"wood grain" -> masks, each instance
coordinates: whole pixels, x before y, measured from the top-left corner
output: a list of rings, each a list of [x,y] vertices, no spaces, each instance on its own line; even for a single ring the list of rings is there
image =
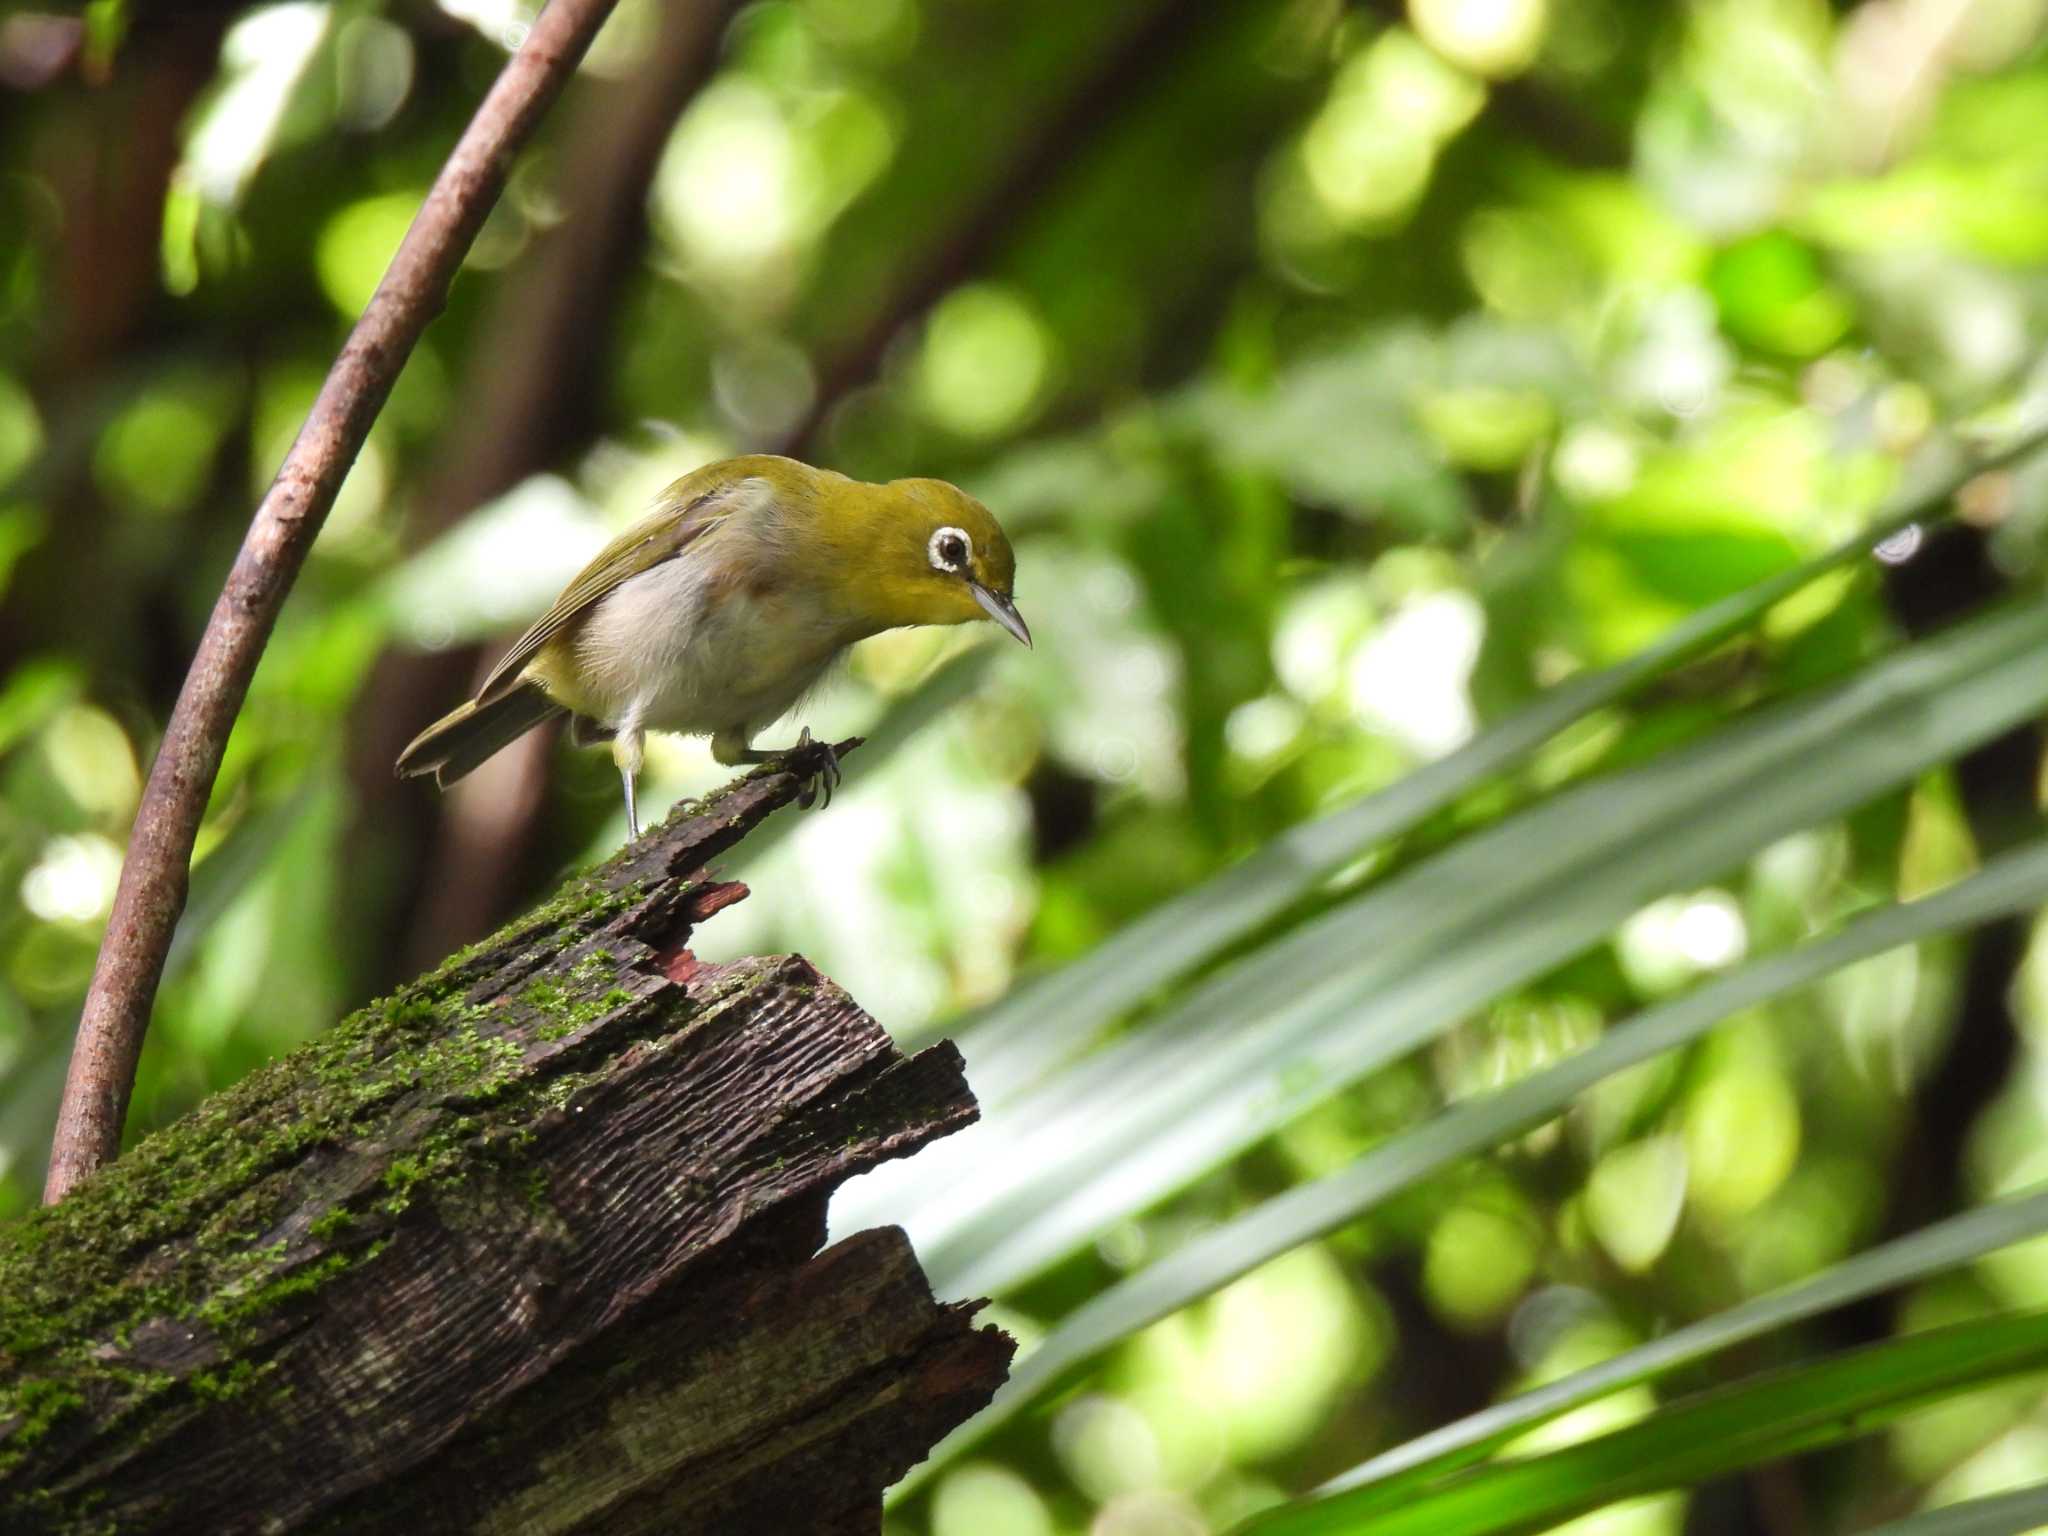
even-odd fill
[[[0,1238],[0,1529],[28,1531],[633,1531],[878,1530],[881,1491],[1001,1383],[1011,1341],[932,1299],[901,1232],[864,1232],[820,1255],[828,1195],[842,1180],[969,1122],[976,1111],[950,1044],[907,1058],[845,993],[796,956],[701,964],[685,948],[692,926],[745,893],[703,867],[798,791],[792,775],[770,770],[692,806],[498,935],[237,1085]]]

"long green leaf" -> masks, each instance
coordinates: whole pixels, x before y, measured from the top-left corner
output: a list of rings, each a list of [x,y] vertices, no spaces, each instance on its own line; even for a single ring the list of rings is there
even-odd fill
[[[1627,1426],[1553,1452],[1488,1464],[1392,1499],[1373,1487],[1305,1500],[1258,1515],[1238,1528],[1243,1536],[1501,1536],[1540,1531],[1567,1518],[1623,1499],[1694,1483],[1756,1464],[1856,1438],[1916,1407],[2048,1366],[2048,1313],[1982,1320],[1924,1332],[1750,1379],[1667,1406]]]
[[[2002,1494],[1975,1499],[1924,1512],[1868,1530],[1864,1536],[2022,1536],[2048,1527],[2048,1483],[2041,1483]]]
[[[1140,918],[1085,956],[994,1004],[958,1034],[959,1042],[984,1111],[998,1105],[1094,1039],[1102,1029],[1155,990],[1264,927],[1349,861],[1410,830],[1481,782],[1511,766],[1573,722],[1622,699],[1755,624],[1771,607],[1814,581],[1867,555],[1873,546],[1905,526],[1942,518],[1957,491],[1976,475],[2025,457],[2048,442],[2048,430],[2018,437],[2008,447],[1958,468],[1948,447],[1916,466],[1909,483],[1865,529],[1825,554],[1718,601],[1681,621],[1640,652],[1615,665],[1567,681],[1435,763],[1422,767],[1380,793],[1291,829],[1225,873]]]
[[[1589,1048],[1497,1092],[1464,1102],[1369,1151],[1349,1167],[1271,1199],[1089,1300],[1022,1361],[988,1407],[954,1432],[905,1481],[912,1484],[971,1445],[1105,1349],[1294,1247],[1336,1229],[1449,1165],[1562,1113],[1580,1093],[1607,1076],[1695,1039],[1725,1017],[1814,982],[1858,960],[2048,902],[2048,842],[2003,856],[1978,874],[1928,898],[1863,914],[1837,935],[1749,964],[1615,1027]],[[1975,1257],[1991,1247],[2048,1230],[2048,1196],[2027,1204],[2035,1226],[2015,1232],[2009,1222],[1967,1223],[1960,1244],[1923,1243],[1917,1251],[1928,1267],[1902,1277],[1883,1251],[1842,1267],[1858,1295]]]
[[[1461,842],[1277,939],[1215,975],[1157,1018],[892,1174],[849,1185],[835,1214],[846,1226],[907,1223],[937,1287],[956,1294],[999,1293],[1044,1268],[1106,1225],[1142,1209],[1271,1132],[1309,1106],[1440,1034],[1473,1009],[1580,952],[1653,897],[1715,876],[1785,833],[1843,812],[2048,706],[2048,604],[2000,610],[1872,664],[1842,686],[1780,703],[1681,751],[1555,796]]]
[[[1832,1267],[1807,1280],[1772,1291],[1620,1355],[1420,1436],[1332,1480],[1323,1491],[1368,1489],[1389,1500],[1480,1459],[1530,1429],[1613,1392],[1668,1374],[1740,1343],[1861,1298],[1907,1284],[2048,1231],[2048,1186],[1943,1220]]]

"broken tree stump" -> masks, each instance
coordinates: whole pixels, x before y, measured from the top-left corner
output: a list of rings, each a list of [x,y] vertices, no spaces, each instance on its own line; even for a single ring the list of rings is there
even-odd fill
[[[828,1196],[842,1180],[970,1122],[977,1111],[950,1043],[905,1058],[851,999],[797,956],[704,965],[685,950],[692,925],[745,892],[702,871],[800,788],[791,773],[749,776],[692,805],[521,920],[142,1142],[63,1201],[0,1232],[0,1529],[12,1532],[876,1532],[883,1489],[992,1395],[1014,1346],[964,1305],[935,1303],[900,1230],[866,1231],[821,1253]]]

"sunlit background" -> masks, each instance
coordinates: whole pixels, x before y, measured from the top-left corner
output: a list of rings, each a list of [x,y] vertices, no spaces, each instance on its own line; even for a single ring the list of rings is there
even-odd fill
[[[609,759],[541,741],[509,752],[445,800],[389,777],[394,752],[667,480],[732,451],[783,448],[862,476],[948,475],[988,502],[1015,536],[1032,653],[987,630],[898,632],[866,643],[805,720],[817,734],[870,733],[837,800],[734,859],[754,894],[699,935],[704,955],[801,949],[906,1042],[1072,956],[1291,825],[1442,756],[1543,688],[1630,653],[1698,606],[1817,553],[1859,526],[1933,432],[2006,424],[2048,398],[2048,0],[1454,0],[1012,5],[993,0],[765,0],[735,8],[626,0],[510,189],[374,431],[292,597],[228,753],[138,1087],[142,1133],[498,921],[624,834]],[[162,6],[99,0],[76,19],[17,7],[0,24],[0,1208],[33,1199],[69,1043],[150,752],[239,533],[467,113],[534,14],[521,0]],[[1201,1536],[1450,1416],[1822,1267],[1937,1210],[2048,1177],[2048,954],[2029,933],[2007,972],[2015,1059],[1957,1067],[1965,945],[1895,951],[1597,1088],[1568,1115],[1154,1326],[898,1506],[895,1536]],[[1554,1062],[1645,1001],[1975,867],[1992,834],[1946,771],[1642,910],[1588,952],[996,1301],[1026,1345],[1083,1298],[1260,1196],[1336,1167],[1423,1114]],[[1700,737],[1745,704],[1842,674],[1946,606],[1914,532],[1773,612],[1759,640],[1579,725],[1389,857],[1402,858],[1551,787]],[[1908,1418],[1823,1494],[1781,1469],[1712,1495],[1654,1497],[1572,1526],[1602,1536],[1819,1530],[2048,1476],[2048,1417],[2037,1389],[2010,1389]],[[1898,1327],[2048,1302],[2048,1248],[2018,1248],[1907,1297]],[[2038,587],[2048,500],[2010,477],[1980,484],[1965,509],[2007,586]],[[702,741],[654,741],[644,807],[720,782]],[[1545,1430],[1555,1440],[1645,1409],[1646,1388]],[[1968,1112],[1943,1134],[1921,1124],[1933,1082]]]

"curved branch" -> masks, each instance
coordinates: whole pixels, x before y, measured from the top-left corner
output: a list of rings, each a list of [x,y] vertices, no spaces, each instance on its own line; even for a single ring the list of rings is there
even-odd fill
[[[54,1201],[116,1155],[140,1049],[166,954],[186,897],[191,852],[228,736],[285,596],[393,384],[425,327],[444,305],[449,282],[503,188],[513,162],[611,10],[615,0],[551,0],[484,100],[437,179],[376,292],[333,366],[308,418],[254,518],[203,635],[151,769],[76,1039],[52,1150],[45,1200]]]

